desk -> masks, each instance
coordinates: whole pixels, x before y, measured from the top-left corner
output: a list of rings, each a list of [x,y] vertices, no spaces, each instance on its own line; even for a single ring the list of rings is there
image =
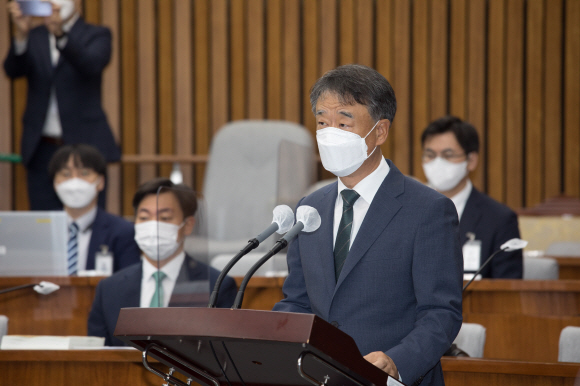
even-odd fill
[[[94,298],[96,285],[103,278],[97,277],[39,277],[35,278],[17,277],[0,277],[0,290],[25,284],[38,283],[43,280],[52,282],[62,287],[57,292],[47,295],[38,294],[31,288],[24,289],[0,295],[0,315],[6,315],[9,319],[8,334],[50,335],[86,335],[88,315]]]
[[[0,373],[3,385],[57,386],[77,384],[85,386],[128,385],[157,386],[161,384],[162,380],[145,369],[141,362],[141,353],[135,350],[80,350],[76,351],[0,351]],[[446,386],[484,386],[492,385],[496,386],[543,385],[573,386],[576,377],[580,371],[580,363],[536,363],[465,358],[442,358],[442,364]]]
[[[479,323],[487,328],[484,354],[486,358],[522,360],[540,362],[556,362],[558,357],[558,348],[560,332],[567,325],[580,326],[580,281],[568,280],[546,281],[498,280],[484,280],[473,282],[464,295],[463,306],[464,322]]]
[[[559,267],[559,279],[564,280],[580,280],[580,257],[563,257],[545,256],[557,260]]]

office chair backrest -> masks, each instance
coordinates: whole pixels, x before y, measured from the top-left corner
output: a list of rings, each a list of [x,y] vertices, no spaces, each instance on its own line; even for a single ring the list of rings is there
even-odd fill
[[[571,326],[567,326],[562,330],[559,341],[559,353],[558,362],[573,362],[580,363],[580,327]]]
[[[541,257],[524,257],[523,262],[523,280],[557,280],[559,277],[559,266],[556,260],[551,258]]]
[[[466,352],[470,357],[479,358],[483,357],[486,335],[486,331],[485,327],[479,324],[471,323],[462,323],[461,329],[453,343],[459,348]]]

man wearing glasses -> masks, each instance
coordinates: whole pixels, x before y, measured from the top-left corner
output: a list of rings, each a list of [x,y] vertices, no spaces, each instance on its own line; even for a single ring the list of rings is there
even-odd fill
[[[469,178],[469,173],[475,170],[478,163],[479,142],[477,130],[470,124],[454,116],[447,116],[431,122],[421,136],[423,153],[422,157],[423,167],[429,185],[452,200],[456,207],[460,221],[459,229],[464,258],[464,269],[466,273],[472,273],[478,270],[483,262],[504,243],[510,239],[520,237],[517,216],[511,209],[501,204],[474,188]],[[522,251],[517,251],[499,254],[481,271],[482,278],[523,278]]]

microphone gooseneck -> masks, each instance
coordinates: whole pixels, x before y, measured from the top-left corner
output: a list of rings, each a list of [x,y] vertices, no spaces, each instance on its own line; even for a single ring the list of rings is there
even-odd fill
[[[462,292],[464,292],[469,285],[474,281],[477,276],[483,269],[495,256],[501,252],[505,251],[509,248],[503,248],[505,249],[500,249],[494,252],[484,263],[476,272],[472,278],[469,281],[463,288]]]

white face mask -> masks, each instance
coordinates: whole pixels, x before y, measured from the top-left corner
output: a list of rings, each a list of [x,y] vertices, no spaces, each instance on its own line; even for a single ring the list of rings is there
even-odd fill
[[[87,206],[94,200],[98,193],[97,186],[100,183],[99,178],[93,183],[88,182],[80,178],[73,178],[54,186],[58,196],[65,206],[72,208],[82,208]]]
[[[440,192],[445,192],[450,190],[457,186],[462,179],[467,175],[467,160],[459,163],[450,162],[440,157],[436,157],[434,160],[423,164],[423,169],[430,185]]]
[[[374,130],[379,121],[378,121],[363,139],[357,134],[333,127],[329,127],[316,131],[316,137],[319,151],[322,163],[325,169],[339,177],[347,176],[355,172],[376,149],[376,148],[367,156],[368,148],[365,141],[366,137]]]
[[[67,20],[75,11],[75,5],[74,0],[51,0],[52,3],[60,6],[60,16],[61,20]]]
[[[135,240],[141,251],[151,259],[163,261],[170,257],[181,246],[182,242],[178,242],[178,232],[184,224],[178,225],[164,222],[152,221],[148,221],[139,224],[135,224]]]

